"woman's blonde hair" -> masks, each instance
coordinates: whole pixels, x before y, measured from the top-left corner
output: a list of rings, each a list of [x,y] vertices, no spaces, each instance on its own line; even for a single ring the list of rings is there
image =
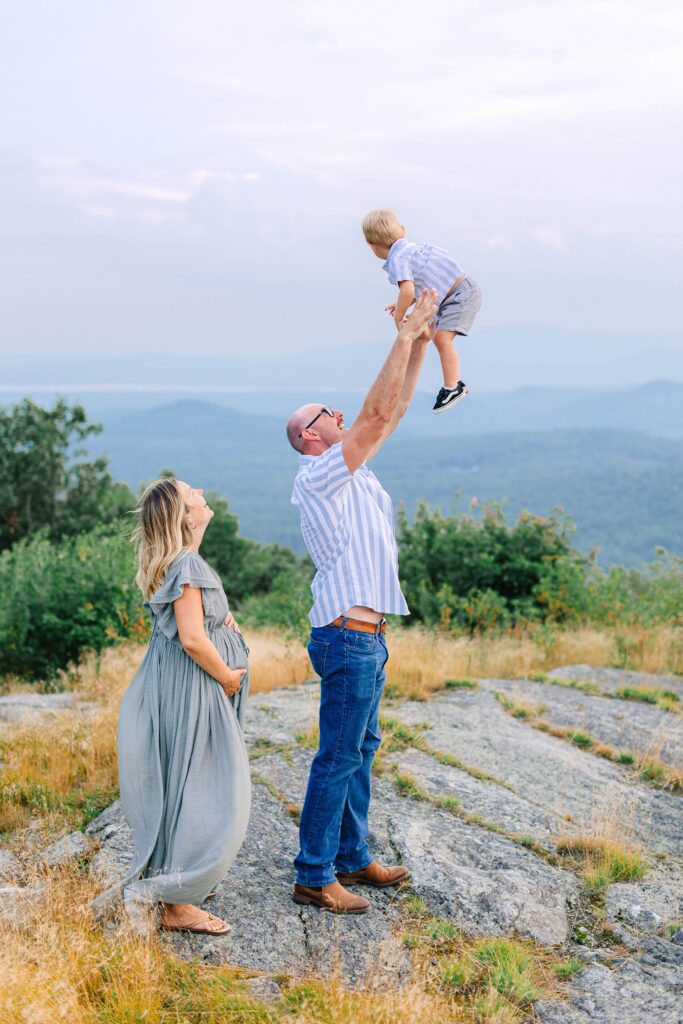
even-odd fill
[[[365,238],[368,243],[382,245],[390,248],[394,242],[405,235],[405,231],[394,212],[388,209],[376,209],[367,214],[363,219],[361,227]]]
[[[161,478],[149,484],[143,493],[137,508],[137,521],[133,536],[136,547],[138,567],[136,582],[146,600],[162,585],[171,562],[191,543],[192,532],[187,519],[189,510],[175,478]]]

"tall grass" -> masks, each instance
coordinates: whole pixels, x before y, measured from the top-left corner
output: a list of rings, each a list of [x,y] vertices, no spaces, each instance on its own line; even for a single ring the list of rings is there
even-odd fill
[[[579,869],[590,890],[601,893],[612,882],[626,882],[640,879],[646,874],[648,866],[643,854],[632,839],[634,833],[633,824],[634,806],[622,797],[609,793],[594,806],[590,822],[585,824],[578,835],[562,836],[557,841],[557,851],[568,856]]]
[[[584,627],[572,629],[539,629],[522,632],[495,633],[456,637],[438,631],[419,628],[392,629],[389,637],[390,659],[387,668],[388,693],[416,699],[426,699],[450,678],[485,677],[513,679],[524,678],[563,665],[583,663],[595,666],[626,667],[639,671],[683,673],[683,633],[675,628],[660,626],[647,631],[626,628],[619,631]]]
[[[41,718],[39,722],[0,730],[0,761],[4,765],[0,783],[0,833],[19,828],[32,816],[39,814],[50,832],[81,826],[116,798],[118,782],[116,736],[120,701],[146,649],[138,645],[122,645],[106,649],[100,656],[89,654],[71,676],[62,675],[62,685],[71,686],[89,707],[81,713],[69,711],[62,714]],[[312,674],[305,648],[283,641],[271,630],[250,635],[251,692],[256,693],[301,683]],[[12,688],[16,691],[21,689],[16,681]]]
[[[277,688],[297,685],[315,676],[305,646],[294,641],[284,639],[276,630],[260,630],[248,633],[247,638],[250,649],[250,667],[251,671],[250,692],[255,693],[267,692]]]
[[[41,878],[42,892],[22,926],[11,927],[0,921],[0,1024],[174,1024],[447,1024],[514,1024],[531,1019],[533,999],[555,993],[557,975],[567,965],[557,954],[528,942],[504,938],[463,939],[454,923],[427,917],[414,897],[418,920],[407,918],[404,945],[414,960],[413,980],[395,987],[389,974],[370,975],[362,992],[348,988],[337,975],[323,981],[308,974],[303,960],[300,978],[279,978],[283,998],[272,1005],[258,1001],[245,984],[247,971],[180,962],[154,933],[142,937],[123,924],[102,929],[84,909],[96,891],[93,880],[70,869]],[[409,900],[405,911],[412,913]]]
[[[24,927],[12,928],[0,923],[0,1024],[165,1024],[390,1024],[442,1024],[453,1019],[468,1024],[493,1024],[493,1016],[477,1016],[452,993],[432,990],[418,971],[412,984],[388,989],[377,976],[366,991],[352,991],[337,978],[322,982],[313,978],[281,980],[284,999],[270,1006],[253,997],[244,983],[245,971],[185,963],[176,959],[154,935],[144,938],[125,928],[102,930],[83,909],[96,890],[91,880],[65,871],[43,881],[43,893]]]

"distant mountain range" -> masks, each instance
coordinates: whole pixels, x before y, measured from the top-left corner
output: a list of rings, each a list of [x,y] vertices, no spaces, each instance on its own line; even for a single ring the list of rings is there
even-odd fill
[[[624,428],[664,437],[683,437],[683,382],[653,381],[633,388],[607,391],[583,388],[527,388],[498,392],[481,392],[472,386],[469,397],[452,412],[437,418],[432,415],[433,393],[425,391],[418,392],[401,427],[401,436],[412,435],[459,438],[464,435],[576,428]],[[344,409],[348,423],[358,413],[365,391],[346,389],[340,382],[330,386],[269,389],[265,388],[237,391],[203,391],[199,393],[180,388],[154,392],[145,390],[91,391],[76,388],[67,390],[70,396],[82,400],[92,417],[107,420],[178,400],[193,399],[254,414],[260,413],[284,419],[293,409],[307,401],[318,400]],[[35,390],[32,396],[43,404],[52,402],[57,392]],[[0,391],[0,402],[11,402],[20,397],[22,392]]]
[[[449,510],[459,491],[461,508],[473,497],[506,501],[510,516],[525,508],[543,515],[559,504],[577,521],[577,542],[584,551],[598,545],[602,562],[638,563],[652,558],[655,544],[683,554],[683,382],[655,381],[632,388],[603,391],[590,388],[564,387],[479,391],[474,385],[465,402],[441,417],[432,416],[433,393],[420,390],[399,429],[376,460],[376,469],[396,503],[405,502],[411,514],[420,498]],[[118,389],[74,387],[67,394],[84,402],[91,418],[105,423],[105,433],[93,442],[93,450],[108,452],[114,475],[136,487],[166,467],[229,498],[244,534],[301,548],[297,517],[288,500],[297,459],[283,439],[286,415],[305,401],[317,400],[343,408],[349,424],[358,412],[365,392],[348,386],[351,376],[371,380],[371,356],[381,362],[382,352],[362,349],[356,365],[346,357],[325,387],[317,387],[311,378],[293,382],[301,368],[282,360],[261,387],[236,390],[192,391],[193,381],[202,379],[215,389],[226,388],[220,362],[212,376],[201,360],[184,362],[188,375],[182,386],[153,391],[121,385]],[[156,358],[156,378],[151,363],[141,378],[178,380],[178,360],[160,361]],[[147,364],[118,359],[121,380]],[[32,394],[41,404],[50,404],[54,396],[47,387]],[[49,378],[55,367],[40,362],[34,372]],[[0,403],[21,397],[4,385]],[[263,365],[263,360],[244,360],[244,365]]]
[[[454,411],[436,419],[428,411],[428,396],[417,395],[412,425],[407,421],[387,444],[372,466],[397,504],[404,501],[411,515],[421,498],[450,511],[460,493],[459,508],[465,508],[473,497],[504,502],[511,517],[524,508],[542,516],[560,504],[577,522],[577,543],[584,551],[599,546],[601,562],[636,564],[653,558],[655,544],[683,553],[683,442],[674,438],[683,434],[674,412],[683,392],[683,386],[663,384],[646,387],[642,402],[588,393],[512,393],[497,403],[487,396],[492,421],[497,410],[498,433],[465,433],[466,409],[475,409],[479,400],[470,398]],[[297,395],[288,392],[271,399],[263,395],[240,396],[241,410],[187,398],[153,408],[106,412],[104,434],[93,443],[93,450],[109,453],[113,474],[135,487],[167,467],[196,485],[212,489],[227,497],[245,535],[301,548],[297,516],[289,501],[297,459],[284,440],[283,413],[297,403]],[[623,404],[648,425],[661,424],[671,438],[655,437],[640,431],[604,426],[604,421],[618,420]],[[557,427],[562,416],[584,419],[586,426]],[[534,418],[537,430],[519,428],[525,417]],[[591,417],[603,417],[602,426],[588,426]],[[431,436],[424,433],[427,423],[433,426]]]
[[[226,347],[226,354],[201,355],[201,340],[188,342],[187,354],[137,351],[127,354],[102,354],[95,343],[87,353],[49,352],[38,354],[18,352],[2,354],[0,385],[21,388],[95,385],[106,387],[237,388],[277,390],[319,389],[366,390],[389,350],[393,336],[389,320],[379,338],[366,342],[353,339],[342,347],[326,346],[324,328],[302,323],[302,339],[316,337],[316,347],[295,353],[265,354],[258,337],[259,323],[253,337],[245,338],[236,356],[234,342]],[[615,336],[542,327],[478,328],[470,338],[460,340],[463,376],[476,392],[512,391],[521,387],[595,388],[601,391],[636,387],[644,380],[683,380],[683,338],[672,336]],[[438,361],[432,348],[428,354],[423,378],[425,390],[436,389],[439,381]],[[277,326],[265,328],[276,338]]]

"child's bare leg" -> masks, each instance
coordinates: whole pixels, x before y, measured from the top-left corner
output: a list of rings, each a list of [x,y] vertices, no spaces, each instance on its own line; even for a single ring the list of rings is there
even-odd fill
[[[443,372],[444,386],[449,389],[456,388],[460,377],[458,352],[453,344],[456,332],[444,330],[437,330],[433,339],[438,352]]]

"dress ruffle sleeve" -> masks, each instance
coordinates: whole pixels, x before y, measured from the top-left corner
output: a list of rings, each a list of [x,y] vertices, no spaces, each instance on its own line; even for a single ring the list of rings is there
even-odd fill
[[[154,594],[147,599],[147,604],[153,615],[155,626],[169,639],[174,640],[177,635],[177,627],[173,605],[173,602],[182,596],[184,586],[188,585],[202,590],[202,598],[205,615],[207,610],[204,592],[222,590],[222,585],[220,580],[203,559],[196,552],[188,551],[180,554],[174,561],[168,571],[164,581]]]

